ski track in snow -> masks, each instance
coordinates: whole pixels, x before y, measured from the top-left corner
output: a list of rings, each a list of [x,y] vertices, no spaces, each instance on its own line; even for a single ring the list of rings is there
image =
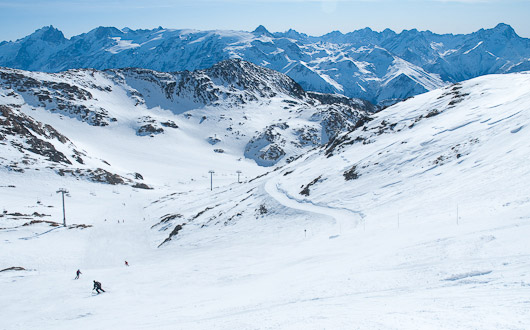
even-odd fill
[[[161,136],[151,140],[122,138],[112,141],[122,133],[90,134],[97,131],[73,120],[51,120],[57,116],[40,110],[34,112],[87,146],[111,144],[103,154],[115,166],[144,161],[140,171],[148,182],[156,174],[159,184],[155,190],[139,191],[127,186],[103,185],[59,176],[49,171],[17,173],[0,168],[0,198],[4,212],[0,218],[1,227],[18,227],[0,230],[0,269],[21,266],[27,270],[0,272],[0,329],[352,329],[528,329],[530,310],[530,274],[528,270],[530,229],[529,208],[528,129],[527,95],[513,91],[513,85],[530,86],[523,75],[480,78],[486,88],[464,83],[462,89],[471,92],[468,98],[432,118],[424,118],[409,129],[410,121],[432,109],[441,91],[418,97],[379,113],[368,126],[377,129],[381,118],[390,123],[406,122],[401,131],[386,131],[377,136],[365,131],[371,143],[346,145],[329,159],[317,150],[274,173],[249,181],[265,171],[251,162],[240,161],[241,148],[219,158],[204,141],[207,134]],[[67,186],[72,195],[66,199],[67,223],[93,225],[84,229],[53,230],[45,223],[23,225],[35,211],[58,223],[62,218],[62,208],[55,188]],[[520,102],[491,110],[492,97],[480,92],[492,89],[490,80],[500,88],[493,100],[507,96]],[[311,196],[303,199],[299,189],[318,176],[324,179],[311,186]],[[156,248],[177,225],[186,223],[181,231],[160,249]],[[99,280],[108,292],[92,298],[92,280]],[[360,174],[355,180],[345,181],[344,172],[355,164]],[[469,124],[470,104],[477,119],[497,125]],[[437,129],[455,127],[441,139],[433,138]],[[237,184],[235,166],[249,176]],[[200,125],[205,132],[217,125],[207,120]],[[207,173],[215,165],[213,192]],[[83,272],[79,280],[72,280],[78,267]],[[164,149],[169,140],[180,149]],[[441,155],[443,163],[433,163]],[[163,159],[170,152],[175,157]]]
[[[63,229],[63,227],[57,227],[49,230],[47,230],[41,233],[36,233],[36,234],[32,236],[24,237],[18,238],[22,240],[27,240],[34,239],[51,232],[54,231],[61,229]]]
[[[311,201],[306,199],[302,200],[297,199],[289,194],[286,190],[282,189],[277,178],[272,178],[267,181],[264,186],[266,192],[279,203],[289,208],[295,209],[311,213],[319,214],[333,218],[339,227],[339,232],[343,229],[352,228],[356,227],[360,221],[365,217],[361,212],[357,212],[344,208],[338,208],[327,206],[318,205]],[[338,236],[333,236],[329,238],[334,238]]]

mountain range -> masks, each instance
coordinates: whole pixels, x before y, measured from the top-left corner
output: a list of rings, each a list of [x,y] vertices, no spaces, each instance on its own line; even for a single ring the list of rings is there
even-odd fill
[[[422,94],[374,113],[351,106],[359,101],[333,95],[307,93],[287,76],[238,60],[231,60],[196,72],[164,73],[145,69],[75,70],[52,74],[2,68],[0,90],[0,245],[0,307],[3,326],[10,329],[147,329],[244,329],[253,328],[311,329],[315,328],[348,329],[354,324],[363,329],[429,328],[444,329],[525,329],[530,310],[527,295],[530,285],[528,266],[530,154],[530,76],[529,72],[479,77]],[[348,125],[326,141],[324,118],[335,111],[325,100],[354,113]],[[265,167],[243,154],[262,149],[274,154],[281,147],[286,154],[273,167]],[[66,188],[66,226],[62,226],[64,205],[57,188]],[[106,293],[90,295],[94,280],[101,282]],[[179,112],[180,104],[200,105],[196,108]],[[74,280],[76,268],[83,272],[78,280]]]
[[[341,133],[349,131],[365,122],[376,109],[370,102],[337,95],[303,91],[301,86],[284,74],[237,59],[230,59],[203,70],[167,73],[135,68],[104,70],[78,69],[57,73],[43,73],[4,68],[0,69],[0,143],[3,147],[0,165],[11,172],[51,171],[62,176],[66,175],[95,182],[114,184],[127,184],[139,188],[151,188],[144,181],[159,182],[168,178],[148,165],[146,172],[138,170],[136,153],[154,152],[146,161],[162,154],[174,154],[173,164],[183,158],[193,158],[187,154],[199,151],[217,162],[227,159],[245,159],[266,167],[291,161],[304,152],[327,143]],[[117,166],[112,160],[118,149],[129,150],[132,161]],[[98,137],[106,135],[106,139],[96,143]],[[109,145],[108,139],[119,142]],[[96,149],[83,146],[97,145]]]
[[[530,225],[530,72],[513,72],[528,69],[528,40],[517,36],[508,25],[467,35],[441,35],[413,30],[400,33],[365,30],[312,37],[293,31],[272,34],[262,26],[252,32],[222,31],[99,29],[69,39],[51,26],[21,40],[0,43],[0,118],[0,304],[2,329],[348,329],[354,326],[363,329],[527,329],[529,311],[530,275],[528,268]],[[94,280],[102,283],[105,293],[90,293]]]
[[[15,41],[0,42],[0,66],[33,71],[56,72],[77,68],[109,69],[135,67],[165,72],[206,69],[221,61],[234,58],[243,60],[287,74],[306,90],[344,95],[350,97],[366,99],[375,104],[386,105],[453,83],[488,74],[518,72],[530,69],[530,40],[519,37],[510,25],[500,24],[493,29],[485,29],[469,34],[436,34],[429,31],[407,30],[397,33],[388,29],[378,33],[368,28],[344,34],[336,31],[317,37],[311,36],[292,30],[280,33],[272,33],[262,26],[251,32],[214,30],[209,31],[166,29],[161,27],[150,30],[134,30],[127,28],[99,27],[81,35],[65,38],[62,32],[51,26],[41,28],[30,35]]]

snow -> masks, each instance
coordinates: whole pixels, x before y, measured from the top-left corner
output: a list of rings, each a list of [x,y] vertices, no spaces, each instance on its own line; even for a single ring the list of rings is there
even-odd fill
[[[255,32],[212,30],[207,31],[167,29],[138,30],[107,28],[97,28],[87,33],[67,39],[57,30],[47,26],[16,42],[6,42],[0,46],[0,65],[28,70],[55,72],[76,68],[110,69],[114,68],[137,67],[168,72],[203,69],[228,58],[238,58],[288,74],[307,90],[328,93],[340,93],[349,97],[363,98],[378,104],[388,104],[441,87],[445,84],[461,81],[486,74],[525,70],[524,66],[513,66],[530,58],[530,50],[528,39],[518,37],[510,26],[502,26],[465,35],[438,35],[428,31],[406,30],[398,34],[388,30],[380,33],[366,30],[355,31],[347,34],[333,33],[318,37],[309,37],[291,30],[286,33],[270,33],[264,28]],[[403,79],[409,70],[415,71],[413,79]],[[399,59],[404,65],[394,65],[388,57]],[[307,66],[307,70],[291,70],[291,68]],[[400,74],[394,74],[402,67],[408,67]],[[389,76],[398,80],[389,83]],[[351,62],[353,66],[338,63]],[[483,59],[485,54],[492,59]]]
[[[340,93],[341,93],[341,95],[344,90],[343,86],[334,80],[329,76],[325,74],[321,73],[319,73],[319,76],[327,83],[332,86],[336,90]]]
[[[107,51],[113,54],[116,54],[121,52],[122,51],[136,48],[141,47],[141,45],[134,43],[133,40],[122,40],[121,37],[115,37],[111,39],[113,39],[116,43],[117,44],[107,49]]]
[[[0,168],[0,200],[7,213],[50,213],[50,220],[62,222],[61,201],[56,189],[66,186],[72,195],[66,198],[67,223],[93,225],[85,229],[52,228],[43,224],[19,226],[26,221],[0,218],[0,270],[17,265],[28,270],[0,272],[2,329],[102,329],[258,329],[526,329],[530,323],[530,273],[528,267],[530,223],[529,119],[530,73],[486,76],[423,94],[378,112],[372,121],[348,135],[352,140],[361,136],[367,143],[357,142],[337,147],[329,158],[321,148],[306,152],[302,157],[283,167],[264,169],[251,162],[239,161],[236,153],[221,156],[204,151],[212,148],[202,135],[211,136],[212,122],[204,134],[193,135],[193,125],[179,120],[185,131],[146,139],[127,133],[125,128],[109,130],[92,127],[71,118],[61,118],[44,110],[22,109],[43,121],[48,122],[85,149],[124,169],[138,168],[156,183],[156,189],[148,191],[79,181],[43,170],[15,173]],[[357,164],[358,178],[346,182],[342,173]],[[176,224],[185,224],[179,234],[158,248]],[[97,296],[91,293],[93,279],[100,281],[107,292]],[[167,223],[167,230],[155,225],[167,214],[181,214]],[[300,195],[301,188],[321,175],[321,180],[311,186],[309,196]],[[274,110],[279,101],[255,116],[279,116]],[[215,169],[214,189],[210,192],[208,170]],[[243,182],[238,185],[235,169],[243,169]],[[77,268],[83,272],[79,280],[73,280]],[[271,173],[251,181],[267,170]],[[440,113],[426,117],[435,108]]]
[[[420,68],[413,66],[409,63],[400,59],[395,59],[391,68],[387,74],[382,78],[385,84],[387,84],[400,75],[403,74],[419,84],[419,85],[424,87],[426,91],[433,90],[446,85],[440,78],[438,75],[427,75],[425,71]]]
[[[471,52],[476,49],[481,45],[483,44],[483,41],[480,41],[476,46],[471,49],[468,50],[463,53],[464,55],[468,55]]]

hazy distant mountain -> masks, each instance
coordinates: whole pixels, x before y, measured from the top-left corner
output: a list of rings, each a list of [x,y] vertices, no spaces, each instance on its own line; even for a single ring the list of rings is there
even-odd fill
[[[132,67],[151,69],[164,72],[203,69],[229,58],[238,58],[285,73],[296,81],[306,90],[342,94],[350,97],[363,98],[375,103],[390,103],[440,87],[449,82],[456,82],[487,74],[523,71],[529,67],[530,51],[530,41],[517,35],[509,25],[500,24],[494,28],[465,35],[440,35],[427,31],[407,30],[398,34],[388,29],[381,32],[375,32],[368,28],[345,34],[336,31],[319,37],[312,37],[292,30],[282,33],[271,33],[262,25],[252,32],[234,31],[206,31],[163,29],[143,30],[119,29],[112,27],[100,27],[86,33],[68,39],[58,30],[51,26],[45,27],[26,37],[14,42],[4,42],[0,44],[0,65],[19,69],[50,72],[57,72],[74,68],[89,68],[102,69]]]

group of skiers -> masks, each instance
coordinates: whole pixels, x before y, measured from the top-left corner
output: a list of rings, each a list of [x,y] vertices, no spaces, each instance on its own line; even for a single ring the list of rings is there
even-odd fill
[[[104,292],[106,291],[102,289],[102,287],[101,283],[95,280],[93,281],[94,285],[92,290],[96,290],[97,294],[101,294],[99,293]],[[82,273],[79,268],[76,272],[75,280],[79,279],[79,277]],[[129,267],[129,263],[125,260],[125,266]]]

